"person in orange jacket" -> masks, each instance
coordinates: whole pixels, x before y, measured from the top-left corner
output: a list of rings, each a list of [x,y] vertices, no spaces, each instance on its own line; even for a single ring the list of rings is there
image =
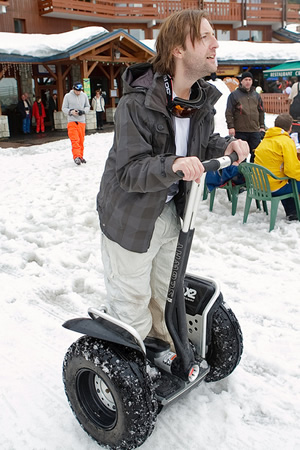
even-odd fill
[[[35,117],[36,121],[36,133],[42,132],[43,134],[45,131],[44,119],[46,116],[45,109],[41,99],[41,97],[37,97],[36,100],[33,105],[32,112],[33,117]]]

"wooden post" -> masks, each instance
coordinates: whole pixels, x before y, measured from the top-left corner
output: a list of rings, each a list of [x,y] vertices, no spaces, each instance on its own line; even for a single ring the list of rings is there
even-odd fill
[[[88,78],[89,75],[88,70],[88,62],[85,60],[83,60],[81,66],[81,71],[82,81],[84,78]]]
[[[63,85],[62,68],[60,64],[56,64],[57,83],[57,95],[58,109],[60,110],[62,106],[64,94]]]
[[[113,90],[114,88],[114,68],[112,64],[109,66],[110,72],[110,90]],[[116,104],[115,102],[115,98],[113,97],[111,97],[111,104],[112,108],[115,108]]]

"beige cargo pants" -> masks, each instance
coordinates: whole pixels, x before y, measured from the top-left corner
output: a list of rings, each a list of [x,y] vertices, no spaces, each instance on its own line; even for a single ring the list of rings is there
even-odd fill
[[[172,341],[165,324],[164,315],[166,300],[180,226],[180,220],[176,213],[175,203],[171,201],[165,205],[164,210],[157,220],[149,249],[146,253],[137,253],[128,251],[102,234],[102,256],[107,294],[107,301],[108,313],[137,329],[143,340],[146,336],[154,336],[171,343]]]

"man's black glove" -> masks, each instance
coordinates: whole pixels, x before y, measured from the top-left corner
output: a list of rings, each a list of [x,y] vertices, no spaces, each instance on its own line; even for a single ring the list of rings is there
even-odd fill
[[[78,115],[80,116],[85,114],[85,111],[83,110],[78,110]]]

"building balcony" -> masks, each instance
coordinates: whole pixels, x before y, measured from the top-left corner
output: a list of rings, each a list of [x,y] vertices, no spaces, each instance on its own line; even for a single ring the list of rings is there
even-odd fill
[[[103,1],[99,0],[38,0],[39,10],[39,15],[56,18],[71,19],[97,22],[130,23],[151,23],[151,21],[161,22],[173,12],[189,8],[195,9],[202,8],[207,10],[213,23],[228,24],[235,26],[246,25],[274,25],[279,27],[289,23],[297,23],[299,20],[300,4],[290,3],[286,0],[266,0],[260,3],[252,3],[248,0],[239,0],[228,2],[213,2],[202,0],[191,0],[155,1],[141,0],[137,3],[120,3],[120,1],[108,0]],[[0,4],[5,2],[0,0]]]
[[[0,0],[0,14],[5,13],[6,13],[6,9],[9,5],[9,0]]]

